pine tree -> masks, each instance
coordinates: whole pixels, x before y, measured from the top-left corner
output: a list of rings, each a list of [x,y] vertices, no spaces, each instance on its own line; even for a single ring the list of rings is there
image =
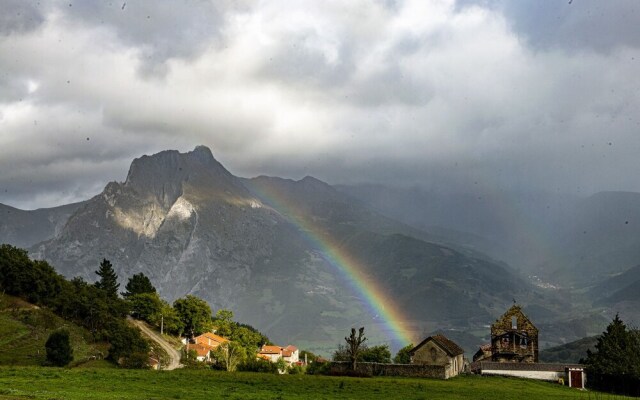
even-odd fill
[[[596,352],[587,351],[587,359],[584,361],[591,373],[604,375],[619,375],[634,376],[637,374],[635,364],[637,364],[640,351],[640,345],[637,332],[628,330],[623,321],[616,315],[614,319],[607,327],[605,332],[599,337],[595,346]]]
[[[96,287],[104,291],[108,296],[113,298],[117,298],[118,294],[118,289],[120,285],[117,281],[117,275],[114,270],[112,265],[109,260],[103,258],[103,261],[101,262],[99,270],[94,272],[100,277],[100,280],[95,283]]]

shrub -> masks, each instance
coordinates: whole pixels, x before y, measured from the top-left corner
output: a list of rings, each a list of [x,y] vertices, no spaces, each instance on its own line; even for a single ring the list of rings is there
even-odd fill
[[[249,359],[244,362],[238,366],[238,371],[249,372],[272,373],[277,373],[277,368],[276,364],[266,360],[261,359],[257,359]]]
[[[315,362],[310,364],[309,364],[306,369],[306,373],[310,375],[328,375],[330,372],[330,363],[328,362]]]
[[[69,334],[68,330],[59,330],[52,333],[49,337],[45,345],[46,351],[46,358],[48,363],[55,366],[65,366],[73,360],[73,350],[70,343]]]

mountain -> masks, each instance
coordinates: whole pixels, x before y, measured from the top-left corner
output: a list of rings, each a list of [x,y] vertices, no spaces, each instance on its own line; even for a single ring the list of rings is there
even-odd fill
[[[560,227],[561,234],[555,242],[552,256],[538,267],[539,274],[549,277],[554,276],[561,282],[579,287],[597,284],[638,264],[640,257],[640,193],[620,192],[600,192],[577,203],[572,213],[556,222]]]
[[[527,275],[535,276],[541,283],[582,289],[598,284],[638,263],[640,259],[640,194],[628,192],[600,192],[588,197],[581,197],[556,193],[514,192],[476,188],[466,193],[449,193],[413,188],[400,188],[377,185],[339,185],[337,189],[385,215],[431,233],[441,243],[448,243],[473,249],[514,266]]]
[[[585,359],[587,355],[587,350],[595,351],[595,345],[597,342],[597,336],[592,336],[590,337],[586,337],[572,342],[542,350],[540,351],[539,356],[541,362],[554,363],[579,363],[581,359]]]
[[[366,326],[371,344],[389,342],[386,322],[372,310],[372,300],[354,288],[349,268],[358,265],[360,270],[359,286],[378,284],[402,312],[403,321],[417,341],[423,333],[436,329],[481,328],[502,312],[513,298],[542,307],[552,298],[556,308],[567,307],[555,294],[541,293],[508,267],[487,257],[428,241],[431,235],[382,215],[325,183],[309,176],[298,181],[263,176],[251,179],[238,178],[225,169],[206,147],[198,147],[190,152],[165,151],[133,160],[125,182],[110,182],[102,193],[81,204],[55,236],[30,248],[31,256],[46,259],[67,277],[78,275],[92,281],[101,258],[111,259],[122,284],[133,274],[141,272],[149,276],[162,295],[171,300],[191,293],[207,300],[213,309],[226,308],[233,310],[237,318],[257,327],[278,343],[296,343],[301,347],[326,353],[334,349],[353,325]],[[338,261],[331,255],[336,252],[344,256]]]
[[[517,273],[504,264],[493,261],[485,255],[437,243],[438,237],[416,229],[379,214],[331,186],[312,177],[307,177],[297,182],[279,178],[260,177],[245,181],[246,185],[266,202],[275,198],[290,217],[304,221],[305,226],[313,225],[315,230],[323,232],[339,243],[342,249],[368,267],[368,271],[387,286],[411,314],[418,316],[421,321],[446,320],[455,324],[456,319],[468,322],[474,319],[480,320],[503,311],[501,307],[515,297],[528,298],[537,294]],[[413,299],[422,299],[417,304]]]
[[[336,185],[338,190],[361,201],[380,213],[436,235],[440,242],[469,248],[488,255],[496,260],[501,260],[527,273],[531,268],[544,262],[555,240],[560,234],[557,222],[570,216],[578,200],[575,196],[536,192],[512,192],[496,189],[473,187],[466,192],[428,190],[417,187],[406,188],[367,184],[358,185]]]
[[[627,292],[632,292],[629,288],[640,285],[640,265],[637,265],[620,274],[615,275],[595,286],[588,293],[594,298],[600,300],[609,299],[605,302],[609,303],[616,297],[625,297],[621,294]],[[640,300],[637,291],[636,294],[632,299]]]
[[[83,203],[81,202],[52,208],[46,208],[29,211],[22,210],[6,205],[0,204],[0,243],[6,243],[21,247],[29,247],[35,244],[53,237],[60,232],[69,218]]]

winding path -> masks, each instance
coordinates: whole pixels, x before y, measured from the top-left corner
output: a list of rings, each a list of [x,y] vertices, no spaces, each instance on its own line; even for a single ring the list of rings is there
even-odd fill
[[[142,331],[142,333],[150,339],[155,342],[165,350],[169,358],[169,364],[161,366],[163,370],[173,370],[177,368],[181,368],[182,366],[180,363],[180,353],[175,349],[171,345],[171,344],[164,339],[157,333],[151,329],[142,321],[136,320],[128,316],[128,320]]]

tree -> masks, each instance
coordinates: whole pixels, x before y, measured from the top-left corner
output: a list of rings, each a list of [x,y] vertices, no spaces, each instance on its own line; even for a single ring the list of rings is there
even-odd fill
[[[156,288],[152,284],[148,277],[142,273],[134,274],[129,280],[125,287],[126,291],[122,293],[123,297],[128,298],[134,295],[146,293],[156,293]]]
[[[249,350],[256,351],[264,344],[268,343],[268,338],[259,332],[244,325],[237,324],[234,328],[229,337],[231,340],[239,342],[242,346]]]
[[[99,270],[94,272],[101,278],[95,283],[96,287],[104,291],[109,297],[114,298],[118,298],[118,289],[120,285],[117,281],[117,276],[110,261],[104,258],[100,265]]]
[[[391,363],[391,352],[388,345],[384,344],[385,345],[380,345],[361,349],[361,353],[358,361],[368,362],[383,363]]]
[[[161,315],[162,321],[155,321],[155,325],[158,326],[162,323],[164,332],[167,333],[171,333],[180,336],[184,331],[184,325],[175,309],[169,304],[166,301],[162,300],[162,306]]]
[[[133,316],[153,324],[159,323],[161,316],[163,304],[157,293],[153,292],[154,293],[142,293],[130,295],[128,299]]]
[[[221,336],[226,337],[230,337],[234,329],[233,312],[229,310],[225,309],[221,309],[216,312],[216,315],[214,319],[214,323],[216,327],[216,333]]]
[[[595,353],[588,349],[585,363],[589,372],[598,375],[622,375],[640,378],[640,373],[638,365],[640,362],[640,339],[637,331],[633,331],[627,330],[626,326],[617,313],[612,322],[607,326],[606,330],[597,340],[595,347]]]
[[[65,366],[73,360],[73,350],[70,343],[69,332],[66,330],[60,330],[52,332],[45,344],[46,354],[46,358],[49,363],[55,366]]]
[[[348,355],[354,371],[356,370],[356,365],[363,343],[367,340],[364,334],[364,327],[360,327],[358,331],[357,337],[355,328],[351,328],[351,333],[349,337],[344,337],[347,344],[346,350]]]
[[[410,357],[409,351],[413,349],[414,345],[410,344],[400,349],[396,355],[393,360],[394,363],[399,364],[407,364],[411,363],[411,355]]]
[[[122,366],[130,368],[144,368],[148,359],[148,355],[150,350],[148,342],[142,338],[138,329],[127,325],[124,321],[119,320],[113,322],[108,328],[108,336],[110,345],[109,352],[109,358]]]
[[[228,372],[234,372],[239,364],[246,358],[246,351],[240,344],[235,342],[230,341],[220,344],[213,352],[213,356],[219,364],[220,363]]]
[[[310,364],[316,362],[319,357],[319,356],[311,352],[306,350],[302,350],[299,354],[299,358],[301,361],[304,360],[308,363]]]
[[[186,297],[178,299],[174,302],[173,306],[179,318],[184,326],[184,333],[188,338],[192,338],[206,331],[211,329],[211,310],[209,306],[204,300],[192,295],[187,295]]]

